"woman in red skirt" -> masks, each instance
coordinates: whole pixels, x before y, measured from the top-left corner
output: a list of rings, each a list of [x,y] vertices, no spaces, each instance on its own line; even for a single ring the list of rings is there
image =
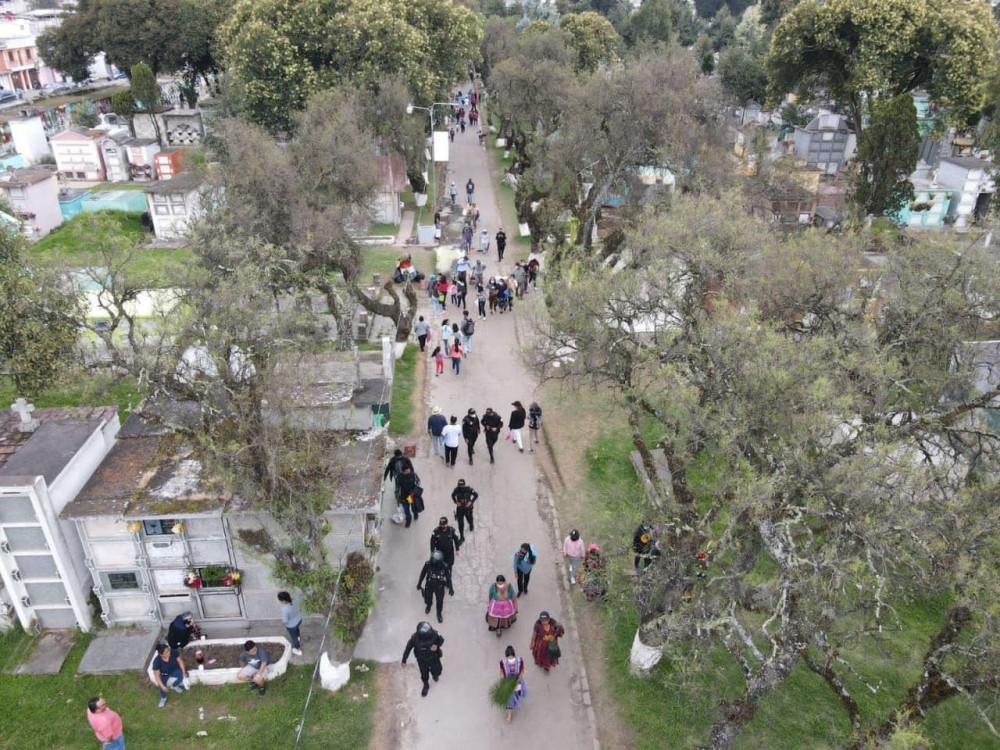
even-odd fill
[[[547,611],[542,611],[534,626],[530,647],[536,665],[548,672],[551,667],[557,666],[561,653],[558,641],[565,633],[564,629],[558,622],[551,618]]]

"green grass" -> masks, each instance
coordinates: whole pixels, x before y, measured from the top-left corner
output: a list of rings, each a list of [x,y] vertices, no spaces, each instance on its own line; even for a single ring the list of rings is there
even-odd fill
[[[368,233],[370,235],[390,235],[395,236],[399,230],[399,225],[391,223],[375,223],[369,228]]]
[[[608,635],[606,654],[608,686],[618,705],[624,722],[634,734],[634,747],[694,748],[706,742],[720,700],[737,696],[743,687],[738,667],[725,649],[703,641],[696,650],[674,652],[660,662],[648,678],[635,678],[628,672],[628,657],[638,621],[630,596],[630,579],[620,568],[632,564],[627,534],[643,517],[642,491],[628,458],[631,445],[627,431],[611,428],[586,451],[589,499],[588,517],[581,522],[620,567],[612,571],[609,599],[599,611]],[[880,687],[874,695],[858,679],[843,672],[867,724],[873,725],[886,719],[919,674],[921,657],[931,636],[944,620],[947,601],[927,600],[897,606],[902,631],[887,633],[882,641],[866,640],[842,652],[867,681]],[[742,750],[831,749],[841,747],[849,732],[847,716],[834,696],[818,677],[801,664],[778,689],[766,697],[734,746]],[[931,712],[922,728],[936,750],[996,747],[996,742],[965,700],[956,697]],[[718,482],[718,468],[708,459],[695,462],[688,477],[698,493],[711,492]],[[990,715],[995,724],[1000,718],[1000,709],[993,707]]]
[[[418,346],[411,344],[407,344],[401,357],[396,362],[390,406],[390,412],[389,433],[396,435],[407,435],[414,429],[414,414],[416,408],[414,402],[416,383],[416,368],[420,359]]]
[[[129,190],[142,191],[147,187],[148,183],[131,181],[126,182],[102,182],[90,188],[91,192],[115,191],[120,190]]]
[[[0,735],[0,747],[46,750],[97,746],[85,717],[87,699],[101,694],[122,717],[129,750],[161,750],[166,747],[195,747],[213,750],[254,747],[292,748],[312,675],[312,666],[290,666],[285,675],[271,682],[264,698],[240,685],[218,687],[194,686],[190,692],[180,695],[172,694],[165,709],[156,709],[157,693],[144,672],[119,675],[78,675],[75,670],[91,637],[79,635],[59,675],[45,676],[4,675],[0,680],[0,700],[6,709]],[[351,682],[335,694],[315,686],[300,747],[304,750],[354,750],[369,745],[376,698],[374,691],[375,663],[367,663],[371,670],[363,673],[352,669]],[[0,658],[7,651],[7,636],[0,643]],[[235,716],[237,721],[218,721],[219,716]],[[199,720],[198,707],[205,708],[205,720]],[[208,737],[198,738],[195,732],[206,730]]]
[[[75,406],[116,406],[120,420],[124,421],[130,409],[134,409],[145,395],[145,390],[138,388],[135,382],[126,378],[115,378],[107,375],[90,372],[84,373],[77,372],[66,377],[64,382],[55,385],[44,392],[33,396],[30,400],[35,406],[41,408]],[[14,402],[19,396],[11,380],[6,377],[0,377],[0,405],[5,408]]]
[[[91,249],[82,227],[85,222],[96,216],[110,223],[113,232],[139,245],[145,241],[139,213],[119,211],[104,211],[78,214],[31,247],[31,255],[35,260],[60,269],[70,269],[101,264],[100,255]],[[131,268],[136,277],[146,282],[151,286],[163,286],[180,285],[185,279],[193,257],[192,251],[188,248],[153,248],[140,246],[134,253]]]
[[[383,285],[391,277],[400,258],[405,253],[401,249],[388,246],[364,246],[362,250],[362,261],[360,279],[360,284],[363,288],[370,284],[373,273],[380,273]],[[420,256],[415,256],[414,261],[419,267]]]

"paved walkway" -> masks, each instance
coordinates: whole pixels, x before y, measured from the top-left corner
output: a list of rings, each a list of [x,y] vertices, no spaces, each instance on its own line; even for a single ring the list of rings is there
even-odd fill
[[[531,453],[519,453],[513,443],[502,440],[496,445],[496,464],[490,465],[482,437],[478,443],[475,465],[470,467],[462,446],[456,468],[448,468],[430,452],[429,438],[421,438],[414,463],[425,490],[426,513],[409,529],[387,522],[383,528],[378,601],[354,655],[398,665],[407,640],[420,620],[428,619],[445,638],[442,679],[421,699],[419,673],[412,655],[408,667],[395,673],[405,681],[402,704],[394,707],[402,748],[435,750],[470,744],[482,749],[544,746],[556,750],[594,747],[589,716],[581,691],[580,644],[565,637],[560,665],[549,674],[534,666],[528,646],[533,625],[541,609],[567,625],[568,617],[561,600],[562,581],[561,556],[552,532],[550,506]],[[514,399],[528,406],[534,398],[535,381],[520,364],[517,320],[541,295],[516,303],[514,314],[494,315],[477,322],[471,353],[463,362],[461,375],[455,377],[448,362],[444,375],[434,377],[432,361],[428,358],[429,400],[415,421],[424,426],[432,405],[440,405],[445,415],[463,416],[471,406],[481,415],[490,406],[507,422]],[[422,565],[429,556],[429,536],[439,516],[453,517],[450,495],[460,477],[481,494],[476,505],[475,532],[469,533],[453,568],[455,597],[446,597],[442,626],[425,613],[421,594],[414,588]],[[511,556],[524,540],[535,544],[539,554],[528,597],[521,599],[519,621],[498,640],[484,622],[489,587],[499,573],[514,581]],[[464,184],[472,176],[483,223],[492,236],[497,230],[498,209],[488,164],[493,154],[478,145],[476,131],[456,136],[445,184],[454,179],[464,200]],[[528,697],[510,726],[504,724],[504,712],[489,705],[487,691],[500,675],[499,662],[508,643],[525,659]],[[506,227],[509,240],[507,258],[513,256],[516,228]],[[431,317],[425,295],[421,300],[423,315],[440,325],[441,316]],[[497,273],[496,254],[492,247],[486,274]],[[462,316],[451,305],[445,315],[454,321]],[[503,270],[509,272],[514,260],[505,260]]]

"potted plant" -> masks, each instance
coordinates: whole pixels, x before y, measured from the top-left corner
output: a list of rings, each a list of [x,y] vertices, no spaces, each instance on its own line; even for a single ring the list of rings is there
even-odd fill
[[[220,587],[224,585],[223,581],[229,571],[226,567],[214,565],[210,565],[201,568],[201,579],[205,587]]]

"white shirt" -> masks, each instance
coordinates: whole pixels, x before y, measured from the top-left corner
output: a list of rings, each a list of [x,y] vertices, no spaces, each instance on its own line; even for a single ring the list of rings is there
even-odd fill
[[[460,425],[454,424],[456,425],[449,424],[443,429],[442,434],[444,441],[444,446],[452,448],[457,448],[460,444],[462,436],[462,430]]]

